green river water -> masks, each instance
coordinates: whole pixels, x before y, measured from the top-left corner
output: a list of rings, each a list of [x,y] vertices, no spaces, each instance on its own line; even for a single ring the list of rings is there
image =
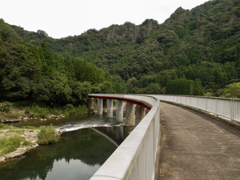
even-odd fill
[[[121,142],[133,128],[126,130],[112,119],[107,118],[104,116],[93,115],[89,116],[85,115],[84,116],[65,118],[59,121],[53,120],[42,122],[38,120],[32,120],[32,121],[15,124],[17,126],[25,125],[30,124],[28,125],[38,126],[43,124],[46,125],[50,123],[54,124],[59,129],[63,129],[69,131],[62,135],[60,142],[52,145],[42,145],[35,149],[31,150],[21,157],[0,164],[0,179],[3,180],[46,180],[89,180],[93,175],[115,150]],[[103,127],[96,127],[98,126],[105,126]]]

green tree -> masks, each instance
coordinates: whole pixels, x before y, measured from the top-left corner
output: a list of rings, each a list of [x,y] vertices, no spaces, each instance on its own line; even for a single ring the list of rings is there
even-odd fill
[[[198,79],[195,81],[194,80],[193,89],[193,95],[202,96],[203,94],[203,90],[201,81]]]
[[[227,86],[226,89],[223,94],[224,97],[235,98],[240,98],[240,82],[238,83],[234,83]]]

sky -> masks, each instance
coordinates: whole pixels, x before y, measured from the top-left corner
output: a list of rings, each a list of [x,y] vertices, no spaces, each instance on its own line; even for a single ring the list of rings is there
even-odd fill
[[[161,24],[180,6],[184,9],[189,9],[189,10],[209,0],[133,0],[123,0],[119,1],[109,0],[43,0],[1,0],[0,5],[1,9],[0,16],[6,23],[23,27],[25,30],[37,32],[37,30],[44,30],[50,37],[57,38],[78,35],[88,30],[93,28],[97,30],[116,24],[121,25],[128,21],[137,25],[141,24],[145,19],[152,19],[156,20]]]

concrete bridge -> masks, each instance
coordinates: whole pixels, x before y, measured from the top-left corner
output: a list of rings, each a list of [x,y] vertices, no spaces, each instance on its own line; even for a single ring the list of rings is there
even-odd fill
[[[132,132],[94,175],[90,180],[113,180],[126,179],[137,180],[170,179],[240,179],[240,127],[237,122],[240,122],[240,101],[236,99],[213,98],[190,96],[150,95],[127,95],[105,94],[92,94],[88,96],[94,98],[98,98],[98,114],[102,113],[102,99],[108,99],[108,116],[111,117],[112,111],[112,99],[117,99],[117,121],[123,121],[122,105],[122,101],[126,101],[137,105],[136,108],[131,104],[126,107],[126,124],[139,123]],[[133,112],[140,107],[150,109],[146,116],[142,113],[143,118],[140,122],[136,117],[139,112]],[[161,122],[160,119],[160,111],[161,113]],[[159,122],[161,126],[159,129]]]

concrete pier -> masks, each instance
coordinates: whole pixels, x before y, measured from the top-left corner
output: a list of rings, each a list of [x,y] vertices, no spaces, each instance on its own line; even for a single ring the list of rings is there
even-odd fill
[[[113,100],[111,99],[107,99],[107,117],[112,118],[113,116]]]
[[[94,109],[94,104],[93,106],[94,98],[89,98],[88,101],[88,108],[89,110]]]
[[[102,115],[103,113],[103,99],[99,98],[97,100],[98,109],[97,110],[97,114]]]
[[[146,113],[146,108],[140,106],[136,106],[136,114],[135,121],[135,125],[139,124],[141,120],[145,117]]]
[[[121,101],[117,100],[116,116],[117,123],[118,122],[123,122],[123,101]]]
[[[128,102],[126,104],[126,126],[134,126],[135,124],[135,109],[136,105]]]

